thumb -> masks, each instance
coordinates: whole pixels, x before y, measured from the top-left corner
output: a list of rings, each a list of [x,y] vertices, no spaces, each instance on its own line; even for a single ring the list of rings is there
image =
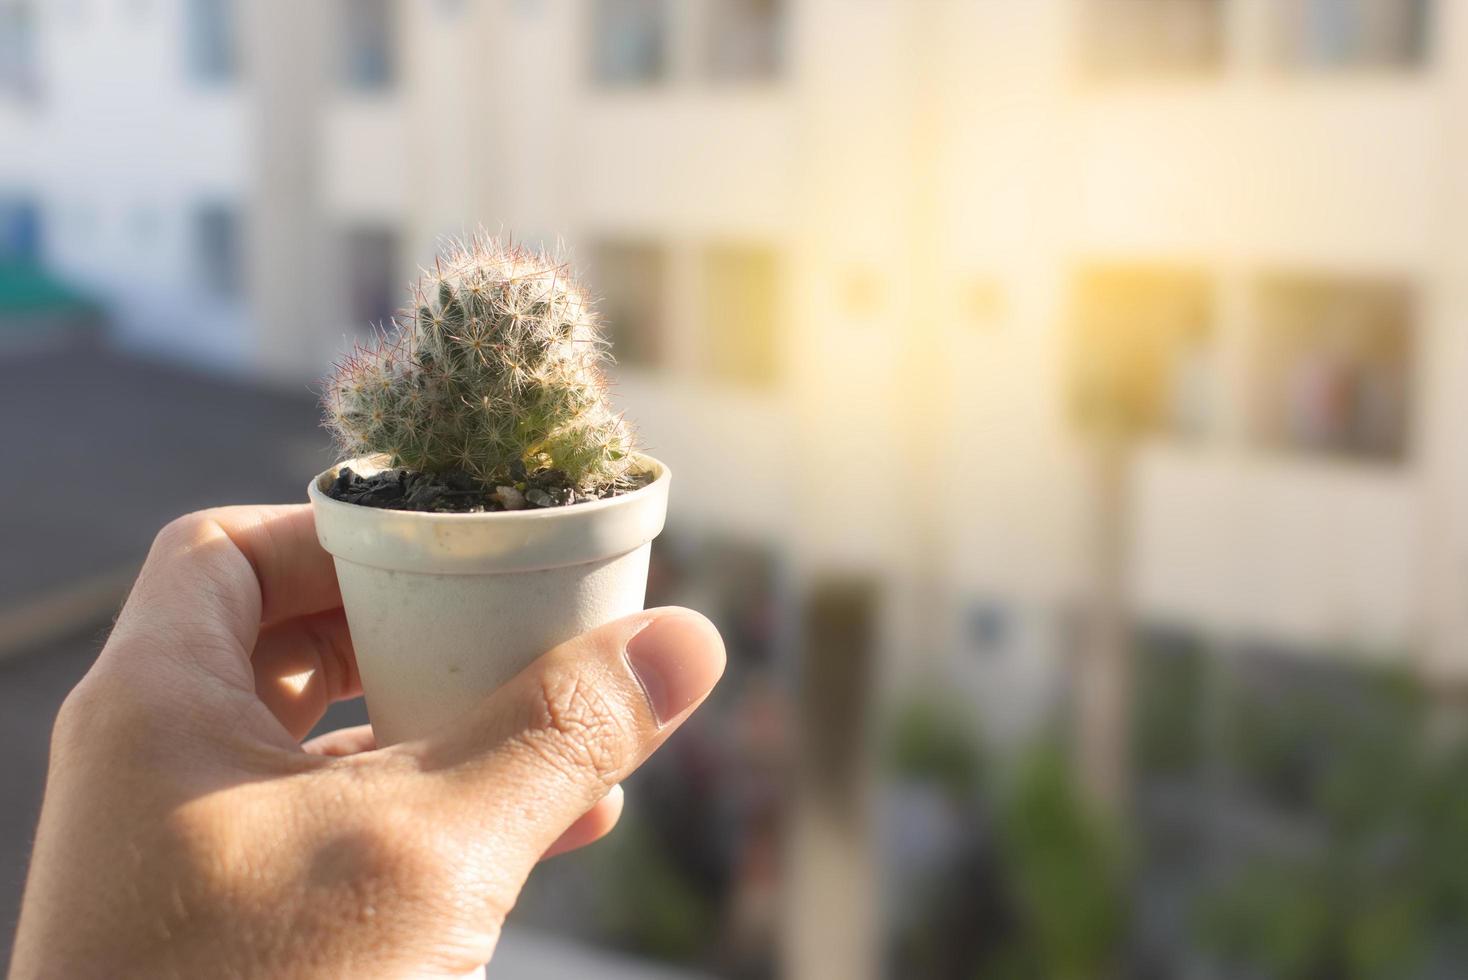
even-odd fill
[[[689,610],[669,608],[643,612],[589,631],[542,656],[451,729],[416,748],[439,785],[433,795],[441,811],[469,822],[468,831],[479,840],[493,840],[494,860],[514,865],[497,870],[527,875],[538,859],[570,826],[637,768],[705,698],[723,672],[726,652],[718,632],[706,618]]]

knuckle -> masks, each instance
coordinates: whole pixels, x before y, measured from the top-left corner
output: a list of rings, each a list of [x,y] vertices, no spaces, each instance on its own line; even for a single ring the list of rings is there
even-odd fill
[[[207,511],[198,511],[185,514],[170,521],[161,528],[154,539],[153,548],[155,554],[172,554],[185,550],[198,539],[202,529],[208,524],[210,519]]]
[[[101,718],[106,701],[96,695],[95,684],[85,677],[64,699],[57,713],[53,727],[53,751],[65,751],[79,744],[85,744]]]
[[[590,679],[575,671],[546,673],[536,685],[536,704],[529,735],[536,748],[548,756],[551,762],[574,772],[589,772],[608,784],[615,783],[636,752],[636,738],[631,726],[606,693]]]
[[[128,744],[135,746],[143,741],[152,729],[150,722],[153,708],[145,691],[138,691],[116,676],[117,672],[94,667],[65,697],[57,712],[53,725],[53,750],[85,748],[93,752],[105,750],[110,754],[118,748],[115,736],[118,732],[128,732]]]
[[[172,744],[161,718],[158,694],[118,671],[95,667],[65,697],[53,721],[50,748],[50,763],[53,772],[63,769],[73,771],[106,772],[119,766],[147,766],[155,764],[170,753]]]

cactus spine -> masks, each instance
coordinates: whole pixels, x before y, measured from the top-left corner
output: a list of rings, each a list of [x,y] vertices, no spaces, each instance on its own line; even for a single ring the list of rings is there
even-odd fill
[[[368,344],[359,344],[324,385],[326,420],[345,456],[384,453],[394,466],[431,473],[464,472],[486,487],[513,482],[523,469],[564,471],[568,484],[585,493],[599,493],[628,484],[633,439],[625,421],[609,406],[602,369],[610,355],[585,292],[560,261],[480,235],[450,241],[431,272],[426,270],[412,289],[412,306]]]

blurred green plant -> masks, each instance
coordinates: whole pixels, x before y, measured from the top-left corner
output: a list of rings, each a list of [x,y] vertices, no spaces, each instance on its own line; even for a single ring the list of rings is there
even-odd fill
[[[936,784],[954,798],[969,798],[981,790],[985,774],[985,767],[978,737],[971,729],[966,711],[941,699],[931,698],[910,701],[897,712],[891,725],[885,753],[885,761],[890,773],[901,778]]]
[[[597,922],[599,935],[613,946],[666,961],[686,963],[696,962],[707,952],[714,935],[715,911],[710,901],[681,873],[668,852],[666,845],[656,837],[650,825],[630,808],[620,821],[617,833],[595,852],[598,863],[596,880],[617,882],[617,888],[598,892]]]
[[[1136,676],[1135,715],[1132,726],[1134,759],[1140,772],[1150,776],[1185,776],[1195,771],[1203,757],[1203,729],[1206,662],[1202,648],[1194,643],[1181,648],[1174,638],[1143,640],[1139,654],[1139,669]]]
[[[1042,738],[1019,749],[1006,765],[992,764],[973,723],[973,713],[940,692],[905,704],[887,731],[884,756],[889,774],[905,782],[933,786],[973,831],[931,880],[922,883],[914,899],[921,907],[905,909],[906,928],[894,939],[902,977],[965,976],[1022,980],[1099,980],[1115,974],[1127,920],[1125,853],[1103,819],[1085,803],[1071,767],[1055,741]]]
[[[1399,980],[1420,976],[1449,950],[1462,950],[1468,935],[1468,745],[1461,736],[1434,738],[1425,691],[1402,674],[1362,671],[1353,690],[1337,684],[1313,685],[1304,690],[1243,699],[1235,707],[1233,750],[1246,799],[1262,819],[1286,822],[1303,831],[1307,844],[1260,845],[1234,874],[1202,897],[1197,908],[1197,935],[1202,946],[1223,960],[1283,980],[1328,978]]]
[[[1098,980],[1117,974],[1119,951],[1126,927],[1125,856],[1116,836],[1083,799],[1074,775],[1062,752],[1052,745],[1039,744],[1021,762],[1000,814],[1000,840],[1005,872],[1017,904],[1021,926],[995,975],[1005,977],[1045,977],[1051,980]]]

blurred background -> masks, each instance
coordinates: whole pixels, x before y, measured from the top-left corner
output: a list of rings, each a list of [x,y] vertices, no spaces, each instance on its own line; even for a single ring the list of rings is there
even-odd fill
[[[711,704],[629,785],[626,817],[608,842],[543,866],[511,920],[495,975],[852,978],[1444,978],[1468,975],[1468,341],[1468,5],[1436,0],[0,0],[0,542],[0,923],[13,926],[56,705],[90,662],[156,528],[178,512],[216,503],[302,499],[305,480],[331,462],[309,385],[353,339],[389,317],[441,235],[485,227],[529,244],[562,245],[593,286],[615,342],[617,395],[648,447],[677,473],[668,529],[658,543],[648,599],[703,609],[726,633],[731,668]]]

